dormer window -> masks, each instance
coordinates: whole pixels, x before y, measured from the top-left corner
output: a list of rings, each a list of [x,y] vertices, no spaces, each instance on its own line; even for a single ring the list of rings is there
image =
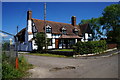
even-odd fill
[[[78,29],[75,27],[73,31],[77,36],[78,34]]]
[[[62,30],[62,34],[66,34],[66,28],[63,27]]]
[[[46,27],[46,33],[51,33],[52,32],[52,28],[48,25]]]

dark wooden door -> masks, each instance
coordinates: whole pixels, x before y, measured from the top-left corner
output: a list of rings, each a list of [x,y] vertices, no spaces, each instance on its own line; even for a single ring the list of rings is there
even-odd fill
[[[55,39],[55,48],[58,48],[59,42],[58,44],[59,40],[60,39]]]

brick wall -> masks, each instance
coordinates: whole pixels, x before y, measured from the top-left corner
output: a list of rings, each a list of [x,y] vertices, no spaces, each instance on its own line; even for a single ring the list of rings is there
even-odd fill
[[[110,49],[118,47],[117,46],[117,44],[113,43],[109,44],[107,44],[107,48]]]

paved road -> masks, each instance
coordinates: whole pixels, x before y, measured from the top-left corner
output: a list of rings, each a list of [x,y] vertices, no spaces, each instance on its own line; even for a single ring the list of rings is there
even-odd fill
[[[102,58],[104,57],[96,58],[76,58],[78,59],[70,58],[64,58],[48,57],[41,56],[25,55],[26,59],[27,57],[28,62],[36,66],[35,67],[35,68],[29,70],[32,74],[32,75],[28,77],[37,78],[118,78],[118,57],[119,53],[118,55],[114,55],[110,57],[108,57]]]

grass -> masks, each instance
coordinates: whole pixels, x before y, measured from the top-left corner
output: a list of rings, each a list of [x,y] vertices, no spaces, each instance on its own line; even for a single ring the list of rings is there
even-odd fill
[[[33,67],[32,65],[28,63],[24,57],[22,56],[19,57],[19,68],[17,69],[15,69],[15,65],[14,62],[16,61],[12,62],[8,59],[9,58],[4,55],[3,56],[2,65],[2,77],[3,79],[14,78],[20,78],[24,77],[28,75],[28,72],[26,72],[27,70]]]
[[[73,51],[73,49],[55,49],[57,50],[52,50],[55,51]]]
[[[42,53],[28,53],[28,55],[31,55],[42,56],[55,57],[66,57],[68,56],[60,55],[52,54],[44,53],[40,54]]]

